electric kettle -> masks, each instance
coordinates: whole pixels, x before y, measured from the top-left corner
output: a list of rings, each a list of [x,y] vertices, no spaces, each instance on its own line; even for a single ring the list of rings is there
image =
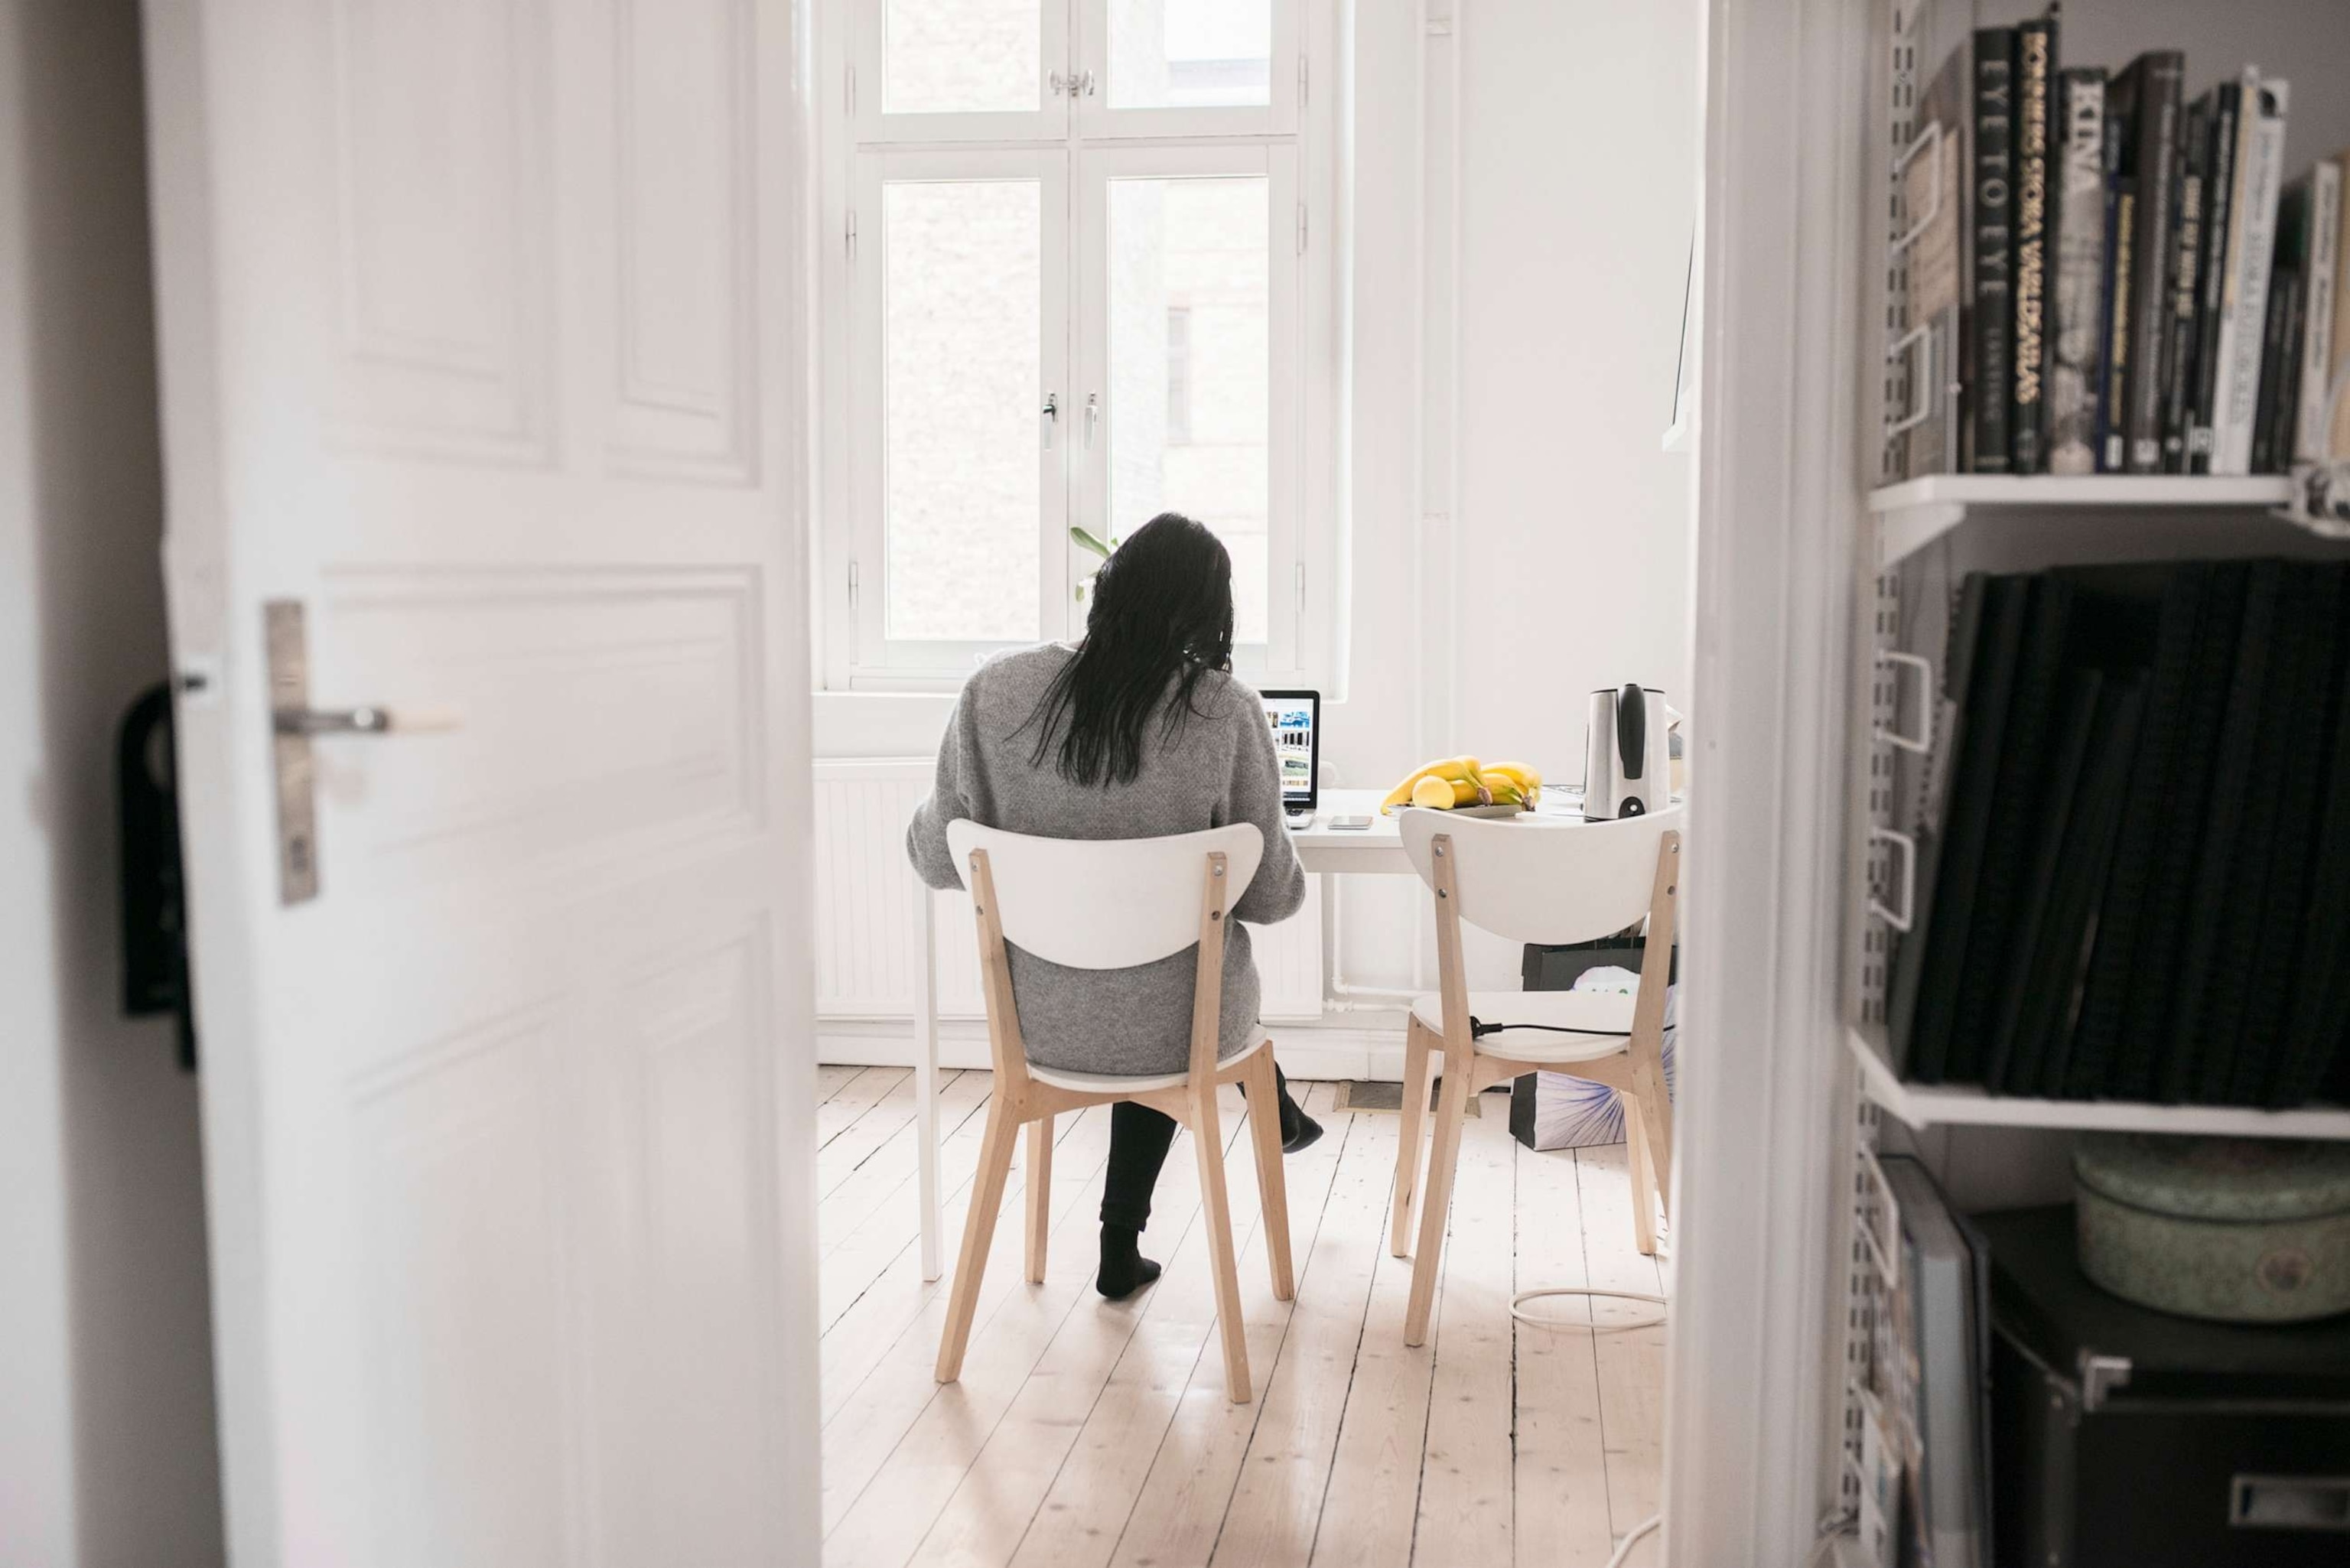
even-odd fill
[[[1587,820],[1607,820],[1648,815],[1666,809],[1670,804],[1669,729],[1673,716],[1661,691],[1628,684],[1618,690],[1600,690],[1590,694],[1583,812]]]

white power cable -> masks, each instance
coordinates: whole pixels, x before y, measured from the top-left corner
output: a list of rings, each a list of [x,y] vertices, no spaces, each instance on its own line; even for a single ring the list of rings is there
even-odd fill
[[[1666,1320],[1665,1313],[1623,1324],[1576,1323],[1533,1314],[1525,1310],[1525,1303],[1539,1299],[1564,1297],[1599,1298],[1667,1305],[1667,1298],[1659,1294],[1585,1287],[1542,1287],[1515,1293],[1510,1301],[1510,1315],[1514,1321],[1533,1326],[1555,1329],[1586,1329],[1593,1333],[1616,1332],[1662,1324]],[[1618,1543],[1605,1568],[1622,1568],[1636,1543],[1662,1526],[1661,1511],[1637,1522]]]

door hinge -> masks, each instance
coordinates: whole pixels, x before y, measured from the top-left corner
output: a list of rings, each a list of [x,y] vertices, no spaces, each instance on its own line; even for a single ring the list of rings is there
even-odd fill
[[[845,224],[845,245],[847,255],[853,259],[857,252],[858,233],[857,212],[852,206],[847,211]]]
[[[1297,85],[1299,108],[1304,109],[1309,101],[1309,81],[1308,62],[1306,57],[1301,56],[1298,61],[1298,78]]]
[[[851,607],[857,603],[859,590],[859,575],[858,563],[853,558],[847,563],[847,597]]]
[[[853,123],[857,112],[856,99],[856,69],[852,65],[845,67],[845,87],[846,114]]]
[[[1300,202],[1296,210],[1296,253],[1301,255],[1306,253],[1308,246],[1308,210],[1305,202]]]

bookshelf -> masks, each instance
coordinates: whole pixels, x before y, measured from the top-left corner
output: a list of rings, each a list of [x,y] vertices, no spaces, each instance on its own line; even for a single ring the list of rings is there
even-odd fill
[[[1862,1091],[1874,1105],[1917,1131],[1935,1127],[2004,1127],[2068,1131],[2121,1131],[2179,1135],[2350,1139],[2350,1109],[2328,1106],[2274,1111],[2236,1106],[2064,1100],[1990,1095],[1972,1085],[1922,1085],[1901,1081],[1889,1067],[1881,1031],[1856,1024],[1846,1031],[1846,1045],[1860,1069]]]
[[[2282,475],[2229,477],[2164,475],[2026,476],[1949,474],[1923,477],[1877,488],[1867,500],[1878,531],[1879,570],[1889,570],[1920,549],[1974,522],[2066,520],[2077,526],[2091,525],[2110,543],[2144,525],[2148,514],[2241,522],[2244,527],[2282,538],[2293,525],[2277,514],[2292,501],[2292,480]]]

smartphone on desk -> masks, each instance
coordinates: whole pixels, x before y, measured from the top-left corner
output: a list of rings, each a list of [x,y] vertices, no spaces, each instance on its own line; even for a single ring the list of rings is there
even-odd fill
[[[1329,821],[1328,826],[1335,831],[1366,831],[1372,826],[1372,818],[1367,815],[1334,815]]]

